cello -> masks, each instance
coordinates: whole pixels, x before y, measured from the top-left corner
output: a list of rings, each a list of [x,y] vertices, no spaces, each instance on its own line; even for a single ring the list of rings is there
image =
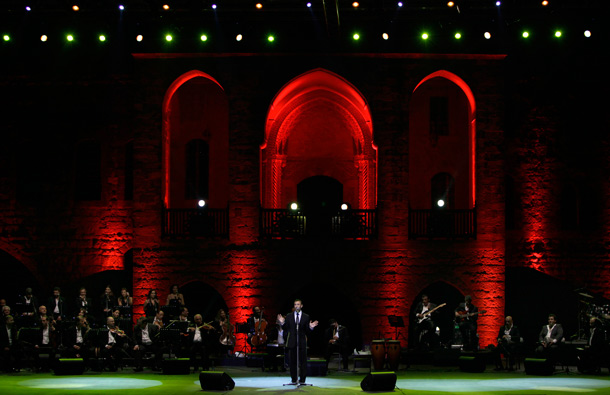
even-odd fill
[[[255,324],[255,332],[251,338],[251,344],[255,347],[259,347],[265,345],[267,341],[267,336],[265,332],[267,324],[267,321],[262,318],[263,313],[264,309],[263,307],[259,316],[259,320],[257,324]]]
[[[235,345],[236,340],[236,336],[234,334],[234,326],[230,323],[228,319],[226,321],[221,323],[222,333],[219,339],[220,344],[227,346],[231,346]]]

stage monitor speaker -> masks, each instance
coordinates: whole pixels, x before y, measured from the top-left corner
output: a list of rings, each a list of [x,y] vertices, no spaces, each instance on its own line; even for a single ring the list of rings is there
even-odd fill
[[[396,385],[397,377],[394,372],[372,372],[366,375],[361,383],[361,387],[363,391],[393,391]]]
[[[223,391],[230,390],[234,389],[235,385],[234,381],[227,373],[219,371],[202,371],[199,376],[199,378],[202,390],[216,390]]]
[[[168,358],[163,360],[162,365],[162,370],[163,374],[170,375],[186,375],[190,374],[190,358]]]
[[[83,358],[59,358],[55,363],[54,371],[55,375],[83,375],[85,366]]]
[[[554,368],[553,364],[547,359],[527,358],[524,361],[524,365],[526,374],[531,375],[549,376],[552,375]]]
[[[460,370],[464,372],[475,373],[481,373],[485,371],[486,366],[484,361],[481,357],[475,356],[460,356],[458,362]]]

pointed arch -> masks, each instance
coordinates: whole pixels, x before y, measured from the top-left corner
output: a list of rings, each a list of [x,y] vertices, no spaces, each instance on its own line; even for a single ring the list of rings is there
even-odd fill
[[[324,69],[319,68],[307,72],[295,78],[282,87],[271,103],[267,115],[265,129],[265,139],[260,148],[261,172],[261,203],[264,208],[282,208],[289,199],[295,198],[295,187],[302,179],[316,175],[323,175],[336,178],[346,185],[348,198],[352,199],[353,208],[372,208],[376,207],[377,149],[374,143],[371,117],[367,102],[359,91],[349,82],[336,74]],[[296,147],[306,145],[309,153]],[[335,150],[331,156],[329,150]]]

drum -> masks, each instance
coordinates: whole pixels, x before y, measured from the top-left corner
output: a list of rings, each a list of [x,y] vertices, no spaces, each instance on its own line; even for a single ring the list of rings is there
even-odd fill
[[[374,369],[377,370],[382,370],[384,365],[386,351],[385,348],[385,340],[372,340],[371,351]]]
[[[401,345],[399,340],[389,340],[387,344],[387,353],[390,370],[396,371],[398,369],[401,349]]]

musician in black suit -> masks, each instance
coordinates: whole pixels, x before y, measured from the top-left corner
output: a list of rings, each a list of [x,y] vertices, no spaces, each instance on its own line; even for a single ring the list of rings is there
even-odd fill
[[[557,322],[557,318],[555,314],[549,314],[548,319],[548,324],[543,326],[539,335],[539,344],[536,350],[536,356],[540,358],[548,357],[547,358],[555,361],[558,357],[559,349],[564,338],[562,325]]]
[[[324,339],[326,343],[326,350],[325,357],[327,365],[328,366],[332,352],[339,352],[342,359],[342,365],[344,370],[348,370],[348,360],[351,350],[351,346],[349,334],[347,327],[340,325],[335,318],[329,320],[329,328],[325,329]]]
[[[134,347],[133,347],[135,363],[135,371],[142,371],[142,354],[148,351],[155,354],[155,362],[152,370],[156,371],[160,370],[162,354],[159,345],[159,338],[160,330],[159,326],[149,323],[146,317],[140,317],[138,320],[133,332],[133,339]]]
[[[600,373],[604,358],[607,358],[607,347],[603,325],[599,318],[591,316],[589,324],[589,336],[587,340],[587,345],[583,348],[577,348],[578,370],[582,373]]]
[[[83,358],[86,362],[92,353],[92,348],[89,339],[89,332],[90,328],[86,317],[80,315],[76,320],[76,325],[71,327],[64,331],[64,338],[63,343],[65,347],[63,354],[64,357],[73,358]]]
[[[437,314],[435,310],[438,306],[430,301],[428,296],[424,294],[421,298],[421,300],[416,307],[414,312],[416,321],[415,328],[415,340],[416,348],[424,350],[427,349],[434,348],[440,343],[435,333],[436,325],[435,327],[434,316]]]
[[[38,331],[38,335],[35,341],[33,354],[36,366],[39,371],[48,371],[49,367],[53,365],[57,346],[56,341],[57,331],[55,327],[48,316],[44,315],[40,317],[40,327]],[[41,361],[40,356],[42,354],[49,354],[48,360],[44,361]]]
[[[36,319],[37,310],[39,305],[38,299],[33,293],[32,288],[26,287],[24,295],[19,296],[17,301],[18,311],[20,314],[20,319],[18,319],[20,327],[29,327],[34,326]]]
[[[3,360],[3,368],[5,372],[13,372],[18,370],[21,357],[21,349],[18,341],[17,330],[13,316],[9,315],[5,317],[4,321],[0,326],[0,344],[1,356]]]
[[[90,315],[93,309],[92,308],[93,306],[91,298],[87,297],[87,293],[86,288],[82,287],[79,290],[79,296],[76,297],[74,301],[73,311],[75,316],[79,314],[84,308],[85,315]]]
[[[208,323],[204,323],[202,315],[196,314],[194,317],[194,322],[188,329],[188,343],[186,346],[189,351],[188,353],[195,372],[197,372],[199,363],[197,357],[201,357],[201,365],[203,370],[208,370],[210,366],[210,361],[209,356],[212,350],[218,343],[219,338],[216,334],[216,328]],[[215,344],[211,343],[215,340]]]
[[[501,359],[501,355],[504,355],[507,360],[507,365],[506,369],[510,371],[514,370],[515,356],[521,340],[520,334],[518,329],[514,324],[511,316],[507,316],[505,319],[505,324],[500,327],[497,339],[497,346],[495,350],[496,369],[499,370],[504,369]]]
[[[294,312],[287,314],[285,318],[280,314],[276,317],[281,326],[287,332],[286,345],[289,355],[289,361],[291,380],[291,384],[297,384],[297,378],[299,383],[304,385],[307,373],[307,333],[312,330],[318,325],[318,321],[311,321],[309,316],[302,311],[303,304],[299,298],[294,301]]]
[[[66,309],[66,305],[65,298],[61,294],[61,290],[58,286],[53,289],[53,296],[48,300],[47,307],[48,313],[52,314],[54,321],[61,321],[65,318],[67,313]]]
[[[104,293],[100,297],[99,306],[101,311],[100,317],[100,321],[105,319],[107,317],[111,316],[114,308],[118,304],[117,299],[114,294],[110,286],[111,285],[106,285]]]
[[[462,338],[463,349],[471,351],[478,349],[477,325],[479,310],[472,302],[472,298],[470,295],[466,295],[463,303],[460,303],[455,310],[455,316],[459,326],[459,330]]]

